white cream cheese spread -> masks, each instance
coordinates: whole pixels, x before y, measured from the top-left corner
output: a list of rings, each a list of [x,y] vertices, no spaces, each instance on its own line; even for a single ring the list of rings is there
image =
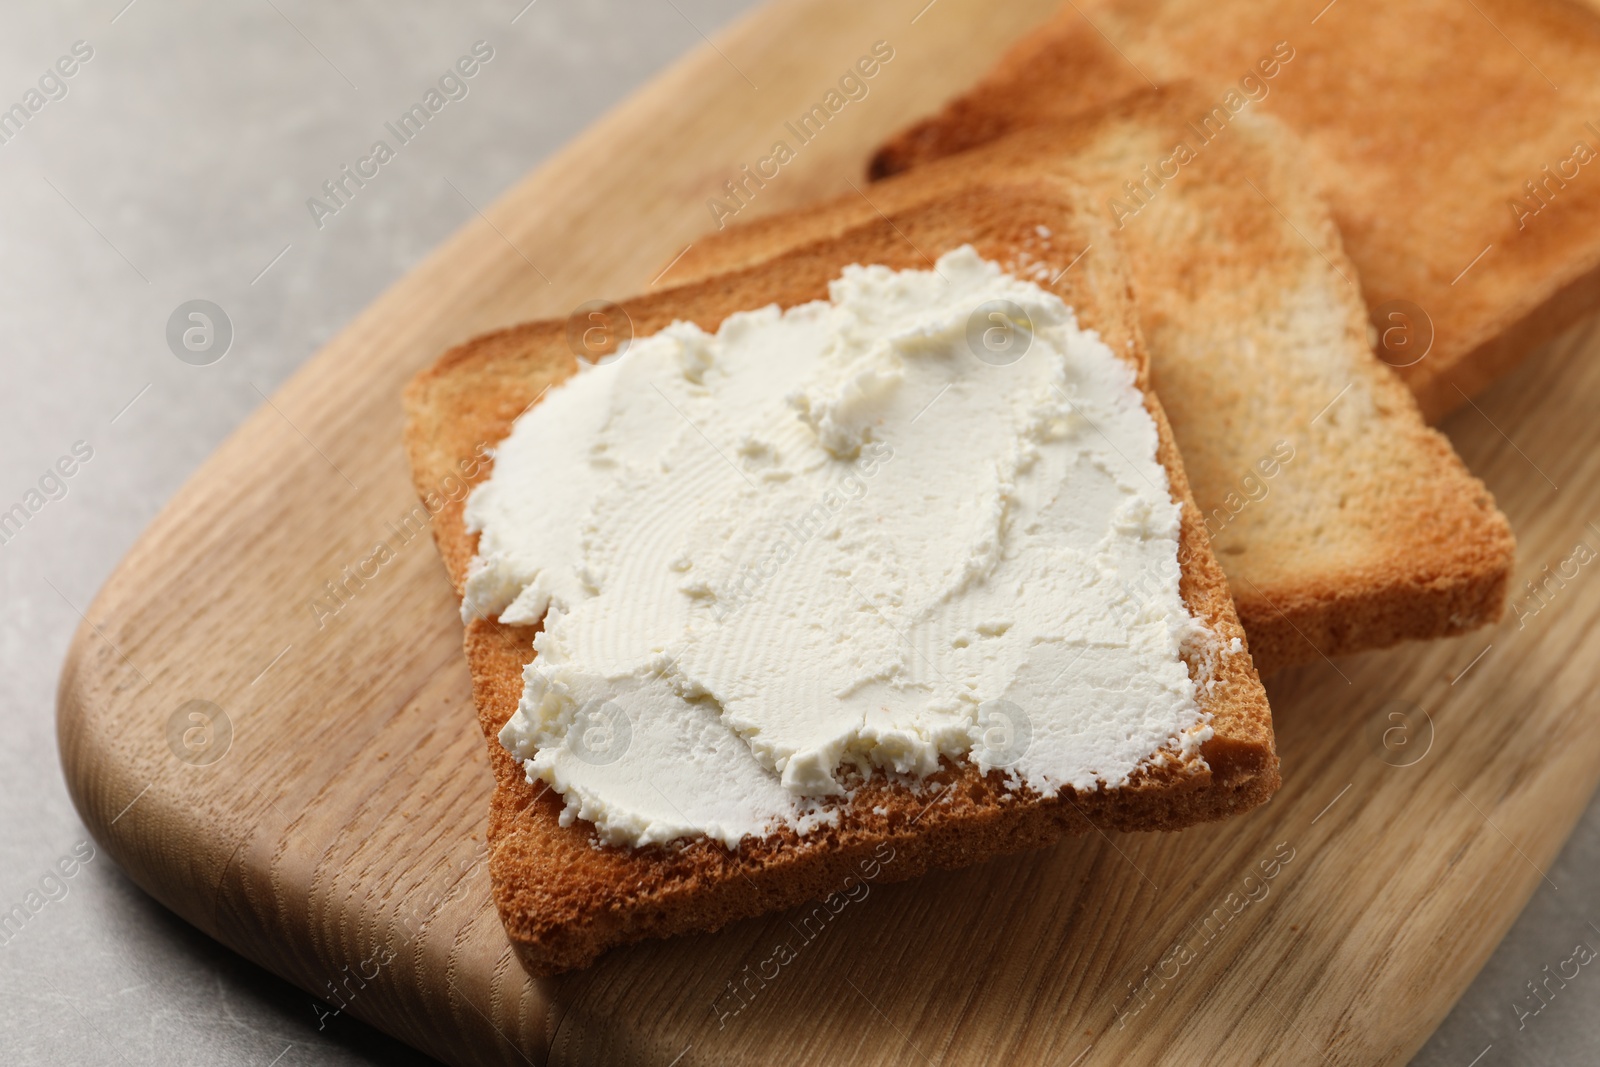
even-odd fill
[[[788,826],[802,834],[835,820],[853,785],[876,773],[914,784],[949,756],[1044,793],[1121,786],[1142,764],[1193,757],[1210,734],[1184,654],[1209,635],[1179,597],[1178,514],[1135,374],[1054,295],[963,248],[944,255],[932,271],[849,266],[831,285],[829,301],[732,314],[713,335],[682,321],[636,342],[619,361],[581,369],[521,416],[494,454],[494,472],[468,499],[466,525],[481,535],[462,611],[524,625],[544,620],[519,707],[499,737],[530,775],[564,795],[563,821],[589,820],[603,843],[637,846],[705,835],[729,845]]]

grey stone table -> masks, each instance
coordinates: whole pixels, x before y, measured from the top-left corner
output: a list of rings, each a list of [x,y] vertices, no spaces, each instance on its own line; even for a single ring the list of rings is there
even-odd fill
[[[39,910],[20,928],[0,928],[0,1064],[258,1065],[422,1063],[425,1059],[348,1017],[319,1020],[310,997],[209,941],[143,895],[91,844],[68,799],[55,754],[54,695],[58,668],[83,608],[147,522],[225,435],[329,336],[471,215],[472,209],[444,179],[448,174],[475,203],[485,203],[656,71],[748,6],[748,0],[496,0],[320,4],[307,0],[245,0],[224,6],[174,0],[10,1],[0,11],[0,107],[35,104],[21,130],[0,129],[0,511],[39,490],[46,503],[0,550],[0,734],[0,913],[33,899]],[[1577,979],[1520,1028],[1514,1007],[1543,966],[1569,956],[1576,941],[1600,947],[1583,905],[1600,894],[1600,807],[1591,807],[1540,893],[1417,1062],[1428,1066],[1593,1062],[1600,1042],[1600,979]],[[309,220],[304,201],[369,143],[371,131],[479,39],[495,53],[448,115],[319,230]],[[176,306],[199,297],[225,306],[236,331],[232,349],[220,363],[196,368],[173,357],[164,334]],[[64,479],[47,473],[73,447],[91,456]]]

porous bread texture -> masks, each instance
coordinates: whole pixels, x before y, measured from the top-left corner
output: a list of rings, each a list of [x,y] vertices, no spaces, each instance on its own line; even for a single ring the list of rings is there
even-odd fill
[[[801,838],[788,831],[731,850],[707,838],[634,850],[599,846],[588,824],[559,825],[561,800],[541,784],[533,787],[496,737],[518,704],[535,631],[479,619],[468,624],[465,642],[476,703],[496,779],[489,831],[491,883],[504,925],[529,970],[541,976],[587,965],[607,948],[640,939],[716,929],[728,922],[828,896],[860,877],[864,861],[880,860],[879,881],[907,879],[930,869],[968,864],[1097,828],[1130,830],[1174,829],[1246,811],[1269,798],[1280,783],[1269,708],[1247,652],[1213,655],[1199,701],[1214,732],[1194,759],[1154,759],[1124,787],[1046,797],[1006,789],[1001,771],[982,776],[969,764],[948,762],[917,789],[875,778],[860,787],[835,826]],[[1037,225],[1075,240],[1110,239],[1074,193],[1057,182],[1010,180],[920,204],[760,265],[622,303],[638,337],[682,318],[712,331],[731,313],[776,303],[786,307],[826,297],[828,281],[853,262],[926,270],[942,252],[970,243],[986,258],[1012,265]],[[408,386],[406,444],[419,493],[436,484],[484,441],[500,441],[523,410],[577,367],[560,320],[549,320],[491,333],[452,350]],[[1134,363],[1160,438],[1159,455],[1181,509],[1182,597],[1224,649],[1243,636],[1221,571],[1209,550],[1165,416],[1148,387],[1146,361],[1121,262],[1109,254],[1063,275],[1053,290],[1120,355]],[[458,502],[448,502],[432,526],[459,596],[475,546]]]
[[[1233,105],[1278,116],[1304,139],[1306,160],[1323,183],[1370,308],[1407,300],[1429,315],[1435,335],[1427,358],[1399,370],[1431,422],[1443,416],[1600,303],[1600,123],[1600,11],[1578,0],[1407,0],[1341,0],[1320,13],[1295,0],[1088,0],[1066,4],[1052,20],[1020,41],[974,88],[888,141],[874,157],[870,172],[879,177],[975,146],[1034,123],[1064,118],[1150,84],[1193,79],[1205,104],[1190,119]],[[1291,58],[1265,79],[1279,43]],[[1580,141],[1590,154],[1586,163],[1573,156]]]
[[[831,203],[741,224],[696,242],[670,275],[684,280],[746,265],[955,188],[1008,175],[1060,180],[1088,187],[1128,263],[1157,392],[1174,428],[1186,470],[1261,671],[1472,629],[1500,618],[1515,558],[1515,539],[1487,489],[1467,471],[1444,436],[1426,426],[1415,401],[1392,369],[1374,357],[1356,274],[1292,135],[1274,120],[1245,113],[1234,118],[1223,136],[1202,144],[1187,123],[1203,100],[1191,85],[1136,92],[1070,120],[1030,127],[945,161],[932,162]],[[1069,259],[1084,248],[1054,234],[1030,243]],[[1195,152],[1188,162],[1158,169],[1182,141]],[[1148,182],[1142,204],[1128,195],[1129,182]],[[1085,264],[1104,251],[1099,243],[1085,254]]]

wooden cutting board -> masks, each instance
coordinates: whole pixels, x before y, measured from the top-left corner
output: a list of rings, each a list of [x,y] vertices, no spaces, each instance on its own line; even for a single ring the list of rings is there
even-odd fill
[[[400,446],[402,384],[448,346],[486,329],[641,290],[714,219],[705,204],[882,39],[895,57],[741,212],[741,218],[848,190],[877,140],[969,82],[1056,0],[853,3],[842,0],[785,0],[763,9],[658,78],[466,227],[360,317],[233,435],[148,530],[90,608],[62,673],[58,731],[69,788],[91,832],[141,886],[197,927],[323,999],[453,1064],[970,1063],[1401,1063],[1423,1043],[1508,929],[1586,803],[1600,773],[1600,724],[1593,690],[1600,653],[1600,565],[1569,562],[1541,601],[1525,596],[1522,582],[1599,548],[1600,340],[1591,328],[1544,352],[1447,424],[1467,463],[1488,481],[1521,537],[1516,614],[1490,632],[1290,671],[1270,681],[1286,785],[1273,803],[1240,820],[1172,835],[1091,836],[1042,852],[872,890],[808,939],[783,915],[742,922],[720,933],[614,951],[589,971],[536,982],[513,959],[490,900],[482,837],[491,781],[471,706],[455,602],[428,537],[399,526],[415,504]],[[325,582],[350,590],[330,614]],[[780,968],[770,962],[780,941],[797,956]]]

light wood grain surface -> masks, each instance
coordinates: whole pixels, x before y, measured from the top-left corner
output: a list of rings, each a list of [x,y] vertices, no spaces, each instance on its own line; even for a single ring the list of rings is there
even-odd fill
[[[1010,39],[1050,11],[1051,0],[993,8],[973,0],[856,5],[837,0],[793,0],[766,8],[671,69],[499,201],[369,309],[239,430],[152,525],[91,607],[62,674],[59,733],[67,778],[86,824],[135,881],[190,922],[323,999],[453,1063],[840,1063],[1402,1063],[1436,1026],[1510,924],[1594,790],[1600,758],[1594,687],[1600,643],[1600,561],[1572,564],[1534,600],[1522,583],[1600,546],[1596,495],[1600,336],[1587,328],[1537,357],[1446,424],[1467,462],[1494,490],[1522,542],[1514,613],[1492,632],[1304,668],[1270,681],[1286,785],[1273,803],[1241,820],[1178,834],[1105,836],[904,884],[873,887],[808,940],[792,914],[747,921],[717,934],[617,950],[588,971],[545,982],[526,977],[509,951],[488,894],[482,831],[491,784],[470,701],[454,599],[428,538],[395,529],[414,503],[399,442],[403,382],[446,347],[484,329],[647,288],[670,258],[713,224],[705,203],[878,40],[891,42],[896,58],[745,210],[751,215],[846,191],[875,142],[974,78]],[[311,605],[383,541],[395,552],[331,617]],[[796,957],[778,969],[767,962],[783,941]],[[1410,724],[1386,718],[1408,700]]]

